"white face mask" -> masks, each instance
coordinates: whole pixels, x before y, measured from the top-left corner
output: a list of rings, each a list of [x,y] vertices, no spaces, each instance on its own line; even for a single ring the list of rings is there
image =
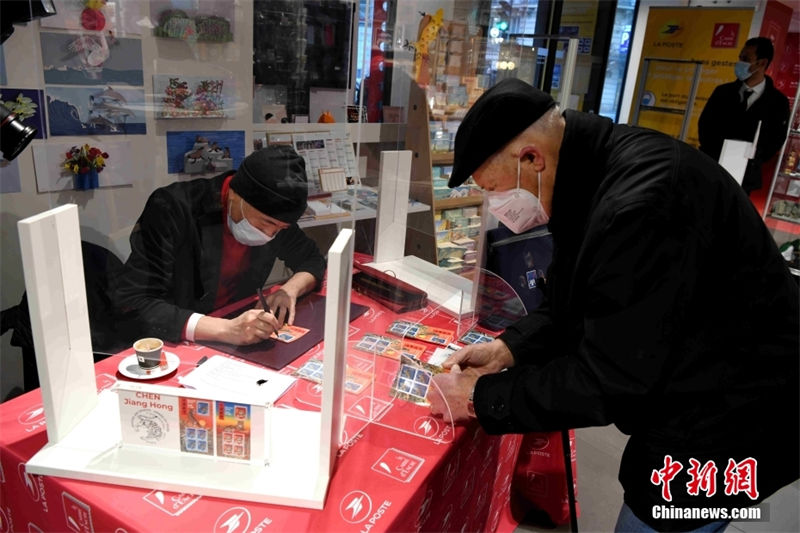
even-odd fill
[[[240,208],[242,212],[242,219],[237,223],[233,221],[230,212],[231,210],[229,205],[227,220],[228,226],[235,239],[240,243],[247,246],[261,246],[266,244],[275,237],[271,236],[265,234],[250,224],[243,212],[243,199],[240,198]]]
[[[521,159],[518,159],[517,180],[517,188],[500,192],[488,191],[489,210],[496,218],[515,233],[520,234],[534,227],[545,224],[550,220],[538,197],[526,189],[520,189]],[[541,172],[538,172],[538,186],[541,194]]]

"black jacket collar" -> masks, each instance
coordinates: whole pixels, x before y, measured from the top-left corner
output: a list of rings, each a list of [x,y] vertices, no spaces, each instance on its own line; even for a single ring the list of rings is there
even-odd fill
[[[554,187],[551,218],[549,227],[555,239],[559,240],[559,235],[572,234],[583,231],[595,193],[604,177],[608,151],[607,146],[614,125],[611,120],[596,115],[566,110],[564,116],[566,123],[563,140],[559,152],[559,157]]]

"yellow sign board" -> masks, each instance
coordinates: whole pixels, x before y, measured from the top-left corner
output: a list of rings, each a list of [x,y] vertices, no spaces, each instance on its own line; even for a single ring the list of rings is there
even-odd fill
[[[675,137],[679,136],[696,71],[696,66],[701,64],[696,96],[686,138],[687,143],[697,146],[697,120],[708,98],[716,86],[735,80],[733,68],[742,47],[748,36],[753,13],[752,9],[705,8],[650,8],[638,72],[640,77],[647,62],[647,72],[641,92],[637,92],[638,100],[634,99],[631,116],[635,116],[636,106],[640,106],[637,125],[658,130]],[[637,88],[642,83],[637,75]]]

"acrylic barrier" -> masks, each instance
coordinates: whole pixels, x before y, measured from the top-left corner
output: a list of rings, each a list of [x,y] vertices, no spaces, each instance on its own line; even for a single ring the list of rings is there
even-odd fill
[[[455,427],[431,415],[423,394],[431,358],[440,344],[396,333],[399,321],[452,332],[451,345],[483,340],[498,333],[481,325],[480,313],[459,320],[436,304],[406,313],[396,313],[354,291],[351,301],[370,308],[348,326],[342,408],[344,423],[335,455],[334,469],[322,509],[250,501],[245,498],[211,496],[200,489],[209,477],[225,480],[251,463],[207,455],[193,474],[198,490],[177,490],[164,484],[144,488],[70,479],[66,477],[39,474],[25,468],[25,463],[47,443],[41,393],[38,389],[0,405],[0,466],[0,510],[4,523],[14,523],[16,528],[86,531],[115,530],[196,530],[200,529],[250,531],[261,525],[263,530],[290,531],[358,531],[434,530],[513,531],[518,521],[510,507],[511,481],[520,441],[518,436],[487,436],[476,423]],[[202,368],[217,361],[250,365],[253,385],[270,370],[200,345],[185,343],[165,347],[180,360],[173,370],[152,380],[135,380],[122,374],[125,360],[132,355],[132,348],[95,365],[96,384],[101,396],[114,395],[113,407],[119,409],[119,391],[141,388],[145,383],[177,390]],[[324,387],[319,381],[320,367],[324,373],[326,356],[324,341],[279,371],[279,375],[293,381],[271,408],[273,414],[314,417],[322,410]],[[308,445],[306,431],[311,424],[300,422],[271,435],[273,446],[293,447],[299,454],[283,481],[287,489],[293,477],[305,476],[313,457],[301,451]],[[478,293],[489,299],[478,307],[492,310],[493,315],[522,308],[500,297],[514,294],[491,274]],[[184,410],[192,424],[184,424],[184,446],[197,448],[202,434],[186,430],[200,426],[206,409],[195,405]],[[178,468],[181,454],[167,453],[159,467],[162,478]],[[152,420],[139,420],[142,435],[152,428]],[[230,441],[235,446],[237,427],[235,409]],[[134,448],[122,445],[121,449],[137,458]],[[97,440],[97,427],[87,430],[93,440]],[[184,389],[186,396],[197,395],[199,390]],[[109,455],[96,460],[110,461]]]

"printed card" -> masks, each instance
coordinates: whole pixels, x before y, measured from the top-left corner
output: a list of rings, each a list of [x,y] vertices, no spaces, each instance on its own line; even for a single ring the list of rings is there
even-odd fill
[[[366,334],[355,346],[356,349],[373,354],[377,354],[395,360],[399,360],[402,354],[416,358],[420,358],[428,347],[424,344],[404,339],[399,339],[373,334]]]
[[[233,459],[250,460],[251,430],[251,405],[233,402],[217,401],[216,406],[217,411],[216,428],[217,456]]]
[[[427,360],[428,364],[433,365],[440,368],[444,361],[446,361],[456,350],[448,347],[446,348],[436,348],[431,356]]]
[[[123,441],[128,444],[167,449],[178,451],[180,444],[180,433],[178,419],[178,397],[173,394],[160,394],[134,390],[119,390],[118,394],[119,398],[120,418]]]
[[[399,320],[392,323],[387,331],[403,337],[410,337],[432,343],[443,345],[449,344],[454,338],[454,331],[430,326]]]
[[[472,329],[459,339],[459,342],[466,344],[472,344],[487,343],[493,341],[494,337],[474,329]]]
[[[443,369],[406,357],[402,357],[399,371],[392,386],[391,391],[394,396],[401,399],[415,403],[427,405],[429,403],[426,398],[431,382],[432,376],[440,372]]]
[[[362,371],[348,366],[346,373],[345,391],[355,394],[359,394],[365,390],[372,381],[372,373]]]
[[[183,397],[179,397],[179,412],[181,451],[209,455],[214,455],[213,434],[213,401],[209,400]]]
[[[323,373],[323,365],[322,361],[316,358],[311,358],[293,373],[293,375],[318,383],[322,383]]]
[[[355,394],[359,394],[371,383],[373,378],[371,373],[366,371],[357,369],[348,365],[346,368],[346,375],[345,390]],[[323,362],[317,358],[312,358],[293,373],[293,375],[304,378],[317,383],[321,383],[323,378]]]
[[[298,339],[307,333],[308,333],[309,329],[294,325],[284,324],[278,331],[271,333],[273,334],[269,337],[282,342],[289,343]]]

